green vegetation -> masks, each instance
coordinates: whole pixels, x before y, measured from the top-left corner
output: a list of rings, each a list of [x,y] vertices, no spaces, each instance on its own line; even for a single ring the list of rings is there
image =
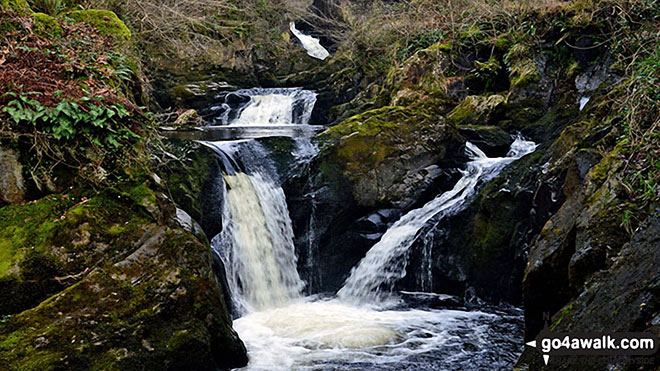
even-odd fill
[[[0,9],[6,11],[11,11],[15,12],[19,15],[24,16],[28,15],[32,12],[27,1],[25,0],[0,0]]]
[[[67,21],[61,22],[43,13],[32,14],[33,25],[10,11],[3,19],[14,31],[8,34],[5,42],[12,47],[3,62],[3,72],[0,76],[0,84],[4,93],[0,97],[0,141],[19,150],[29,173],[40,189],[58,190],[67,185],[61,181],[89,183],[98,186],[134,176],[135,164],[144,160],[143,144],[149,130],[149,119],[134,102],[142,98],[134,95],[139,72],[130,58],[123,54],[119,45],[101,34],[115,28],[117,20],[106,13],[88,11],[92,13],[71,12],[73,16],[91,23],[83,14],[93,14],[105,17],[99,19],[108,30],[96,29],[67,17]]]
[[[0,208],[2,232],[0,236],[0,285],[3,289],[0,310],[1,314],[16,313],[33,305],[63,288],[52,280],[57,276],[61,277],[77,274],[101,262],[111,262],[130,250],[145,230],[146,226],[158,217],[154,193],[144,184],[116,190],[110,189],[89,199],[68,194],[48,196],[28,205],[12,205]],[[94,251],[88,251],[93,245]]]
[[[361,176],[366,172],[379,166],[381,162],[395,151],[398,143],[409,143],[410,136],[419,135],[424,131],[430,129],[433,122],[433,117],[427,110],[408,107],[382,107],[353,117],[333,127],[322,135],[324,140],[335,141],[339,143],[336,150],[338,158],[344,163],[345,170],[353,176]]]
[[[49,37],[47,36],[56,37],[61,37],[63,31],[60,25],[54,18],[47,14],[41,13],[33,13],[34,25],[34,32],[42,36]]]
[[[82,10],[67,12],[65,16],[79,22],[84,22],[96,28],[101,35],[110,35],[123,40],[129,40],[131,37],[131,33],[122,20],[120,20],[114,12],[106,10],[100,10],[92,9],[90,10]]]

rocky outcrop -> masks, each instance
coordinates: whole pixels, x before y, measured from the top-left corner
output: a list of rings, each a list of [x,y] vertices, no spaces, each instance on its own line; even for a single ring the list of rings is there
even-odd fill
[[[321,153],[299,176],[289,179],[284,185],[292,217],[302,269],[313,283],[313,291],[334,291],[340,287],[349,271],[378,239],[389,225],[398,218],[404,210],[433,195],[437,187],[445,188],[453,181],[453,175],[443,171],[445,165],[460,162],[464,140],[455,128],[435,111],[418,107],[384,107],[355,116],[329,129],[319,137]],[[325,261],[322,271],[310,272],[303,264],[311,258],[315,261]]]
[[[4,319],[0,326],[0,367],[7,370],[30,369],[35,367],[76,369],[99,368],[137,369],[156,367],[170,369],[210,369],[239,367],[247,362],[245,347],[231,328],[231,322],[214,272],[212,255],[208,244],[194,235],[195,229],[165,196],[143,184],[104,192],[89,199],[72,194],[52,195],[26,205],[12,205],[0,209],[3,231],[0,235],[0,309]]]
[[[619,156],[620,147],[616,147],[604,158],[590,150],[577,148],[576,144],[581,141],[597,145],[611,147],[617,132],[601,131],[589,136],[591,124],[583,122],[567,128],[553,146],[554,156],[548,163],[536,196],[537,203],[546,205],[545,210],[539,209],[541,220],[544,214],[549,216],[542,229],[537,240],[531,248],[523,282],[526,316],[526,333],[528,338],[534,337],[543,325],[542,318],[543,312],[554,313],[580,291],[585,280],[592,274],[608,265],[609,258],[615,256],[627,238],[627,234],[620,226],[622,212],[617,206],[620,202],[618,198],[622,191],[617,169],[622,165]],[[553,204],[560,207],[554,211]]]
[[[594,275],[586,284],[578,297],[573,300],[555,315],[552,320],[552,328],[557,331],[598,331],[604,328],[614,332],[632,332],[649,331],[657,334],[660,330],[660,278],[657,268],[657,263],[660,259],[660,209],[657,209],[633,235],[629,242],[623,246],[609,268]]]
[[[7,203],[19,203],[25,198],[25,189],[21,166],[15,151],[0,147],[0,201]]]
[[[220,177],[221,167],[217,156],[213,150],[196,142],[170,139],[163,142],[163,151],[159,151],[160,156],[157,166],[158,172],[163,178],[163,183],[174,203],[188,214],[194,221],[200,225],[209,241],[222,230],[222,204],[217,202],[222,199],[221,195],[223,185]]]
[[[612,263],[608,268],[594,274],[580,289],[575,297],[556,311],[547,325],[552,332],[602,332],[604,328],[609,332],[648,332],[656,334],[660,333],[660,277],[658,273],[657,264],[660,259],[660,209],[657,209],[633,235],[629,242],[624,245],[617,256],[612,258]],[[517,369],[543,369],[543,363],[537,351],[527,350],[518,363]],[[602,370],[606,365],[594,364],[589,366],[583,365],[583,370]],[[559,370],[571,370],[567,365],[552,365],[552,359],[549,365]],[[653,361],[656,365],[660,360],[656,354]]]
[[[351,183],[353,195],[359,206],[368,207],[385,206],[410,207],[440,173],[439,169],[431,167],[445,160],[449,163],[452,159],[461,158],[460,151],[463,143],[456,129],[442,118],[427,110],[401,107],[383,107],[351,118],[323,133],[320,138],[328,143],[317,161],[328,179],[344,177]]]

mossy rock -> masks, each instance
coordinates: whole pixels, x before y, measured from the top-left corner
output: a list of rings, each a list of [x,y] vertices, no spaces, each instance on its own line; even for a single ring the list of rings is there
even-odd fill
[[[86,23],[98,29],[99,33],[102,35],[110,35],[122,40],[129,40],[131,37],[131,33],[122,20],[120,20],[114,12],[106,10],[89,9],[91,10],[76,10],[65,13],[66,17],[70,18],[76,21]]]
[[[116,260],[132,248],[134,243],[158,217],[158,208],[155,194],[144,183],[131,187],[106,191],[88,200],[66,195],[53,195],[25,205],[12,205],[0,208],[0,285],[3,289],[0,293],[0,314],[16,313],[34,306],[47,297],[63,289],[73,282],[69,279],[61,279],[90,269],[100,262]]]
[[[0,9],[6,11],[12,11],[16,12],[19,16],[26,16],[32,13],[32,11],[27,1],[25,0],[0,0]]]
[[[392,202],[408,202],[418,192],[423,191],[426,174],[423,169],[440,161],[449,153],[459,152],[449,148],[457,149],[462,143],[455,127],[447,123],[437,111],[437,105],[420,105],[413,106],[388,106],[371,110],[348,119],[321,134],[322,150],[319,166],[323,175],[333,182],[341,183],[346,180],[352,183],[355,199],[363,206],[386,205]]]
[[[218,176],[221,171],[219,160],[213,150],[197,142],[170,139],[163,141],[165,150],[175,156],[177,160],[172,159],[157,164],[157,172],[163,177],[165,186],[169,195],[176,205],[190,215],[192,219],[199,223],[207,236],[212,239],[222,228],[222,208],[216,202],[217,192],[222,188],[222,179]]]
[[[134,252],[117,262],[106,261],[89,273],[79,282],[34,308],[21,313],[0,325],[0,370],[67,369],[137,370],[142,369],[226,369],[244,366],[247,362],[245,347],[234,332],[213,272],[210,248],[185,231],[155,225],[143,238],[133,240]]]
[[[33,13],[32,16],[34,20],[33,31],[38,34],[42,36],[61,37],[63,32],[62,28],[56,20],[52,17],[44,13]]]
[[[66,194],[49,196],[34,202],[0,208],[0,314],[13,314],[0,321],[0,370],[73,369],[133,370],[142,369],[227,369],[244,366],[247,362],[246,350],[234,331],[213,268],[212,253],[208,244],[184,229],[173,217],[174,208],[143,182],[109,188],[88,199]]]
[[[379,100],[388,105],[411,105],[427,96],[444,97],[451,94],[453,79],[449,78],[454,75],[452,63],[449,53],[451,45],[444,43],[438,43],[418,51],[404,62],[400,68],[390,68]]]
[[[448,118],[455,122],[458,125],[489,125],[496,114],[505,102],[505,98],[500,95],[492,95],[488,96],[469,96],[465,99],[448,114]]]

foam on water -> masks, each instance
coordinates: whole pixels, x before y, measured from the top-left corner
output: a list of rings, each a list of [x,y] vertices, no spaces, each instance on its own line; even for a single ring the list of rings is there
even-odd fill
[[[356,307],[335,299],[320,301],[300,301],[285,307],[253,313],[234,321],[234,327],[246,344],[251,358],[246,370],[275,370],[336,369],[359,368],[355,365],[370,365],[382,369],[393,366],[402,367],[417,356],[423,356],[435,352],[437,357],[450,364],[466,360],[464,352],[446,352],[447,346],[462,346],[469,342],[477,347],[484,346],[490,341],[487,334],[488,330],[500,317],[489,313],[452,310],[416,310],[380,311],[365,307]],[[479,357],[476,351],[472,356]]]
[[[304,283],[298,275],[292,224],[280,178],[268,152],[259,142],[252,140],[228,142],[203,142],[218,154],[223,166],[222,232],[212,239],[212,246],[223,260],[234,312],[241,316],[232,323],[248,350],[250,361],[247,370],[326,370],[349,369],[372,370],[427,369],[504,369],[510,367],[521,350],[522,324],[520,311],[493,314],[483,311],[449,310],[393,309],[382,293],[392,291],[397,280],[404,275],[408,250],[423,226],[433,218],[447,216],[465,207],[480,185],[492,178],[507,164],[534,150],[535,144],[517,137],[505,158],[488,158],[477,146],[467,143],[467,151],[471,159],[454,189],[440,195],[423,207],[409,212],[393,225],[354,270],[337,298],[302,297]],[[316,98],[315,93],[299,89],[264,89],[256,88],[226,93],[219,119],[225,125],[274,125],[307,124]],[[310,161],[318,151],[308,139],[297,138],[291,155],[301,164]],[[309,235],[310,250],[315,236]],[[324,262],[312,262],[322,269]]]

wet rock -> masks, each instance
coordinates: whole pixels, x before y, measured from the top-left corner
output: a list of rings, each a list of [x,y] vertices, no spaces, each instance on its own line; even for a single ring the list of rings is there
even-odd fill
[[[220,195],[222,191],[221,166],[214,151],[207,147],[193,141],[168,140],[164,142],[164,151],[159,156],[160,160],[157,165],[157,171],[163,179],[169,195],[177,206],[190,216],[195,222],[199,224],[209,240],[219,233],[222,228],[222,205],[217,201],[223,199]]]
[[[10,370],[37,364],[47,368],[71,368],[102,367],[125,368],[137,364],[147,367],[174,369],[207,369],[240,367],[247,363],[245,347],[233,331],[212,270],[209,248],[201,243],[193,236],[181,230],[161,229],[144,245],[138,245],[136,251],[151,251],[147,253],[133,253],[127,259],[97,267],[78,283],[62,292],[43,304],[13,317],[9,323],[0,326],[0,367]],[[31,352],[34,343],[39,343],[39,353]],[[9,341],[13,344],[11,348],[6,347]],[[170,318],[176,314],[176,322]]]
[[[485,300],[504,301],[516,304],[521,303],[520,285],[525,259],[525,251],[539,228],[530,217],[533,197],[544,156],[542,152],[536,152],[513,163],[479,192],[468,208],[454,216],[441,220],[433,220],[419,233],[425,238],[419,238],[413,245],[406,276],[401,283],[405,288],[411,288],[429,280],[429,290],[463,297],[469,289],[476,296]],[[423,277],[430,272],[430,277]]]
[[[514,140],[513,137],[502,129],[496,126],[474,125],[462,125],[458,127],[459,133],[465,137],[469,141],[474,144],[490,157],[502,157],[506,155],[511,144]]]
[[[184,229],[196,229],[192,221],[181,213],[176,217],[176,208],[144,184],[109,189],[89,199],[74,199],[69,195],[52,195],[28,204],[0,207],[2,226],[0,237],[0,314],[16,314],[0,325],[0,369],[30,369],[37,365],[46,369],[129,368],[136,364],[151,368],[184,369],[211,369],[240,367],[248,363],[245,348],[234,332],[213,266],[209,245]]]
[[[555,183],[547,188],[538,188],[535,204],[540,205],[542,193],[553,187],[554,205],[562,205],[546,222],[535,244],[531,246],[523,283],[526,317],[526,338],[533,338],[543,325],[542,313],[555,313],[578,293],[591,275],[609,266],[609,258],[615,255],[628,238],[621,227],[622,212],[618,206],[621,202],[618,198],[621,193],[621,182],[617,174],[622,162],[618,155],[618,145],[604,158],[591,150],[578,148],[593,140],[592,146],[612,147],[614,133],[584,136],[592,127],[587,123],[579,123],[565,129],[559,139],[553,144],[554,152],[552,160],[548,162],[542,178],[542,184]]]
[[[462,307],[464,303],[460,297],[448,295],[423,292],[418,292],[400,291],[401,299],[409,306],[413,308],[425,308],[436,309],[455,308]]]
[[[185,111],[181,113],[171,125],[175,128],[179,129],[184,128],[195,127],[199,126],[203,124],[203,121],[195,109],[191,109]]]
[[[580,291],[578,295],[555,313],[551,320],[551,330],[558,332],[651,332],[657,334],[660,329],[656,316],[660,309],[660,275],[657,270],[660,259],[660,209],[656,209],[655,213],[646,219],[641,228],[635,232],[630,241],[621,250],[610,267],[594,275]],[[529,356],[521,358],[521,364],[528,363],[531,369],[541,369],[540,357]],[[591,369],[598,370],[606,369],[605,365],[601,366],[594,365]],[[660,360],[656,354],[654,360],[655,365]]]
[[[335,178],[341,177],[347,179],[353,191],[354,196],[360,206],[372,207],[378,205],[394,205],[405,208],[410,206],[439,173],[430,165],[436,165],[444,159],[461,152],[462,141],[455,128],[440,117],[434,117],[432,113],[419,109],[399,107],[383,107],[354,117],[321,134],[321,138],[326,144],[327,151],[321,153],[318,166],[323,169],[326,177]]]

